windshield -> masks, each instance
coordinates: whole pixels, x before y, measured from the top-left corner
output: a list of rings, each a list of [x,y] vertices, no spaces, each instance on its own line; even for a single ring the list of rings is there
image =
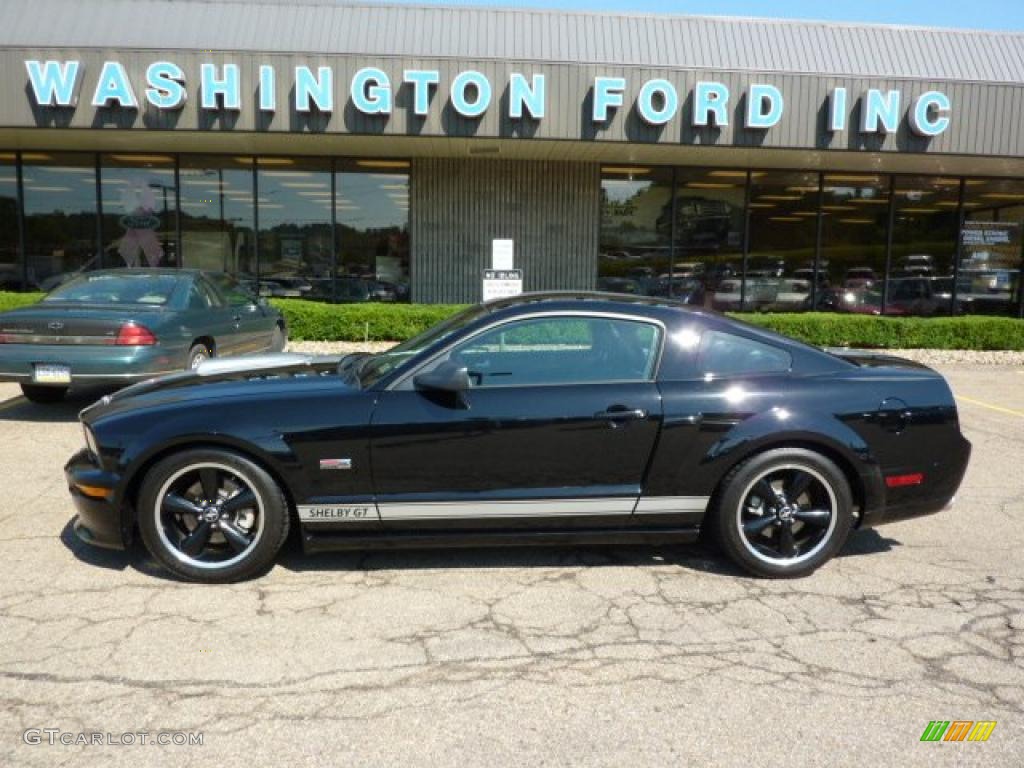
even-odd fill
[[[356,372],[361,387],[368,388],[396,369],[405,361],[427,348],[443,340],[486,314],[487,310],[480,305],[475,305],[432,327],[420,334],[382,353],[363,359]]]
[[[168,304],[180,280],[180,276],[145,274],[130,275],[124,274],[93,274],[76,278],[55,289],[42,300],[46,302],[162,306]]]

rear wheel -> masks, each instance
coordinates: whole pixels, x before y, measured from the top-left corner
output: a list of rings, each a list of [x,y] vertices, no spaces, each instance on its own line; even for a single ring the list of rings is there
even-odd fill
[[[21,389],[25,398],[34,403],[45,404],[50,404],[59,402],[63,400],[68,390],[68,387],[62,386],[50,386],[26,384],[21,384]]]
[[[289,528],[288,506],[281,489],[265,470],[246,458],[231,452],[214,449],[197,449],[176,454],[156,464],[146,475],[139,495],[138,522],[142,538],[151,554],[170,571],[188,580],[210,583],[232,582],[254,576],[269,567],[285,539]]]
[[[188,370],[195,370],[202,362],[211,358],[212,354],[211,350],[204,344],[200,343],[191,347],[188,358]]]
[[[764,452],[740,464],[725,478],[715,514],[714,529],[719,544],[736,563],[753,574],[770,577],[797,577],[811,573],[836,554],[847,538],[853,519],[851,490],[843,472],[828,458],[809,450],[784,448]]]

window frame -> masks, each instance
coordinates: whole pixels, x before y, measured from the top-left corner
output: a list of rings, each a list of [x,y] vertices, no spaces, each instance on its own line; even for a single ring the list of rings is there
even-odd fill
[[[529,384],[502,384],[485,387],[473,387],[470,391],[521,389],[544,387],[599,386],[610,384],[632,384],[655,383],[658,379],[663,360],[667,334],[665,323],[655,318],[637,316],[624,313],[571,310],[557,310],[518,315],[485,325],[466,335],[450,341],[426,360],[408,371],[400,373],[394,381],[384,387],[384,391],[416,391],[412,380],[419,374],[428,372],[448,359],[453,349],[482,335],[511,324],[529,320],[563,318],[609,319],[648,324],[654,327],[659,334],[657,351],[650,376],[644,379],[611,379],[599,381],[577,381]]]

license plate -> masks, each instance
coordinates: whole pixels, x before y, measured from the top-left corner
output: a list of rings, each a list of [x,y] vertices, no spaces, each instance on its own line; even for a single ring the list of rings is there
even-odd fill
[[[40,364],[36,364],[33,369],[33,382],[41,384],[71,384],[71,372],[69,367],[64,365]]]

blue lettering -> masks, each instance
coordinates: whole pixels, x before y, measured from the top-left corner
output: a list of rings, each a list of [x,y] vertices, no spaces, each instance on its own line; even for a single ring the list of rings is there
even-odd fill
[[[37,60],[26,60],[25,64],[36,103],[41,106],[51,106],[72,107],[76,106],[82,68],[79,61],[67,61],[63,63],[49,60],[42,64]]]
[[[92,107],[106,107],[111,101],[116,102],[119,106],[129,108],[138,108],[138,102],[132,89],[126,73],[123,67],[119,62],[107,61],[103,65],[92,101]]]

